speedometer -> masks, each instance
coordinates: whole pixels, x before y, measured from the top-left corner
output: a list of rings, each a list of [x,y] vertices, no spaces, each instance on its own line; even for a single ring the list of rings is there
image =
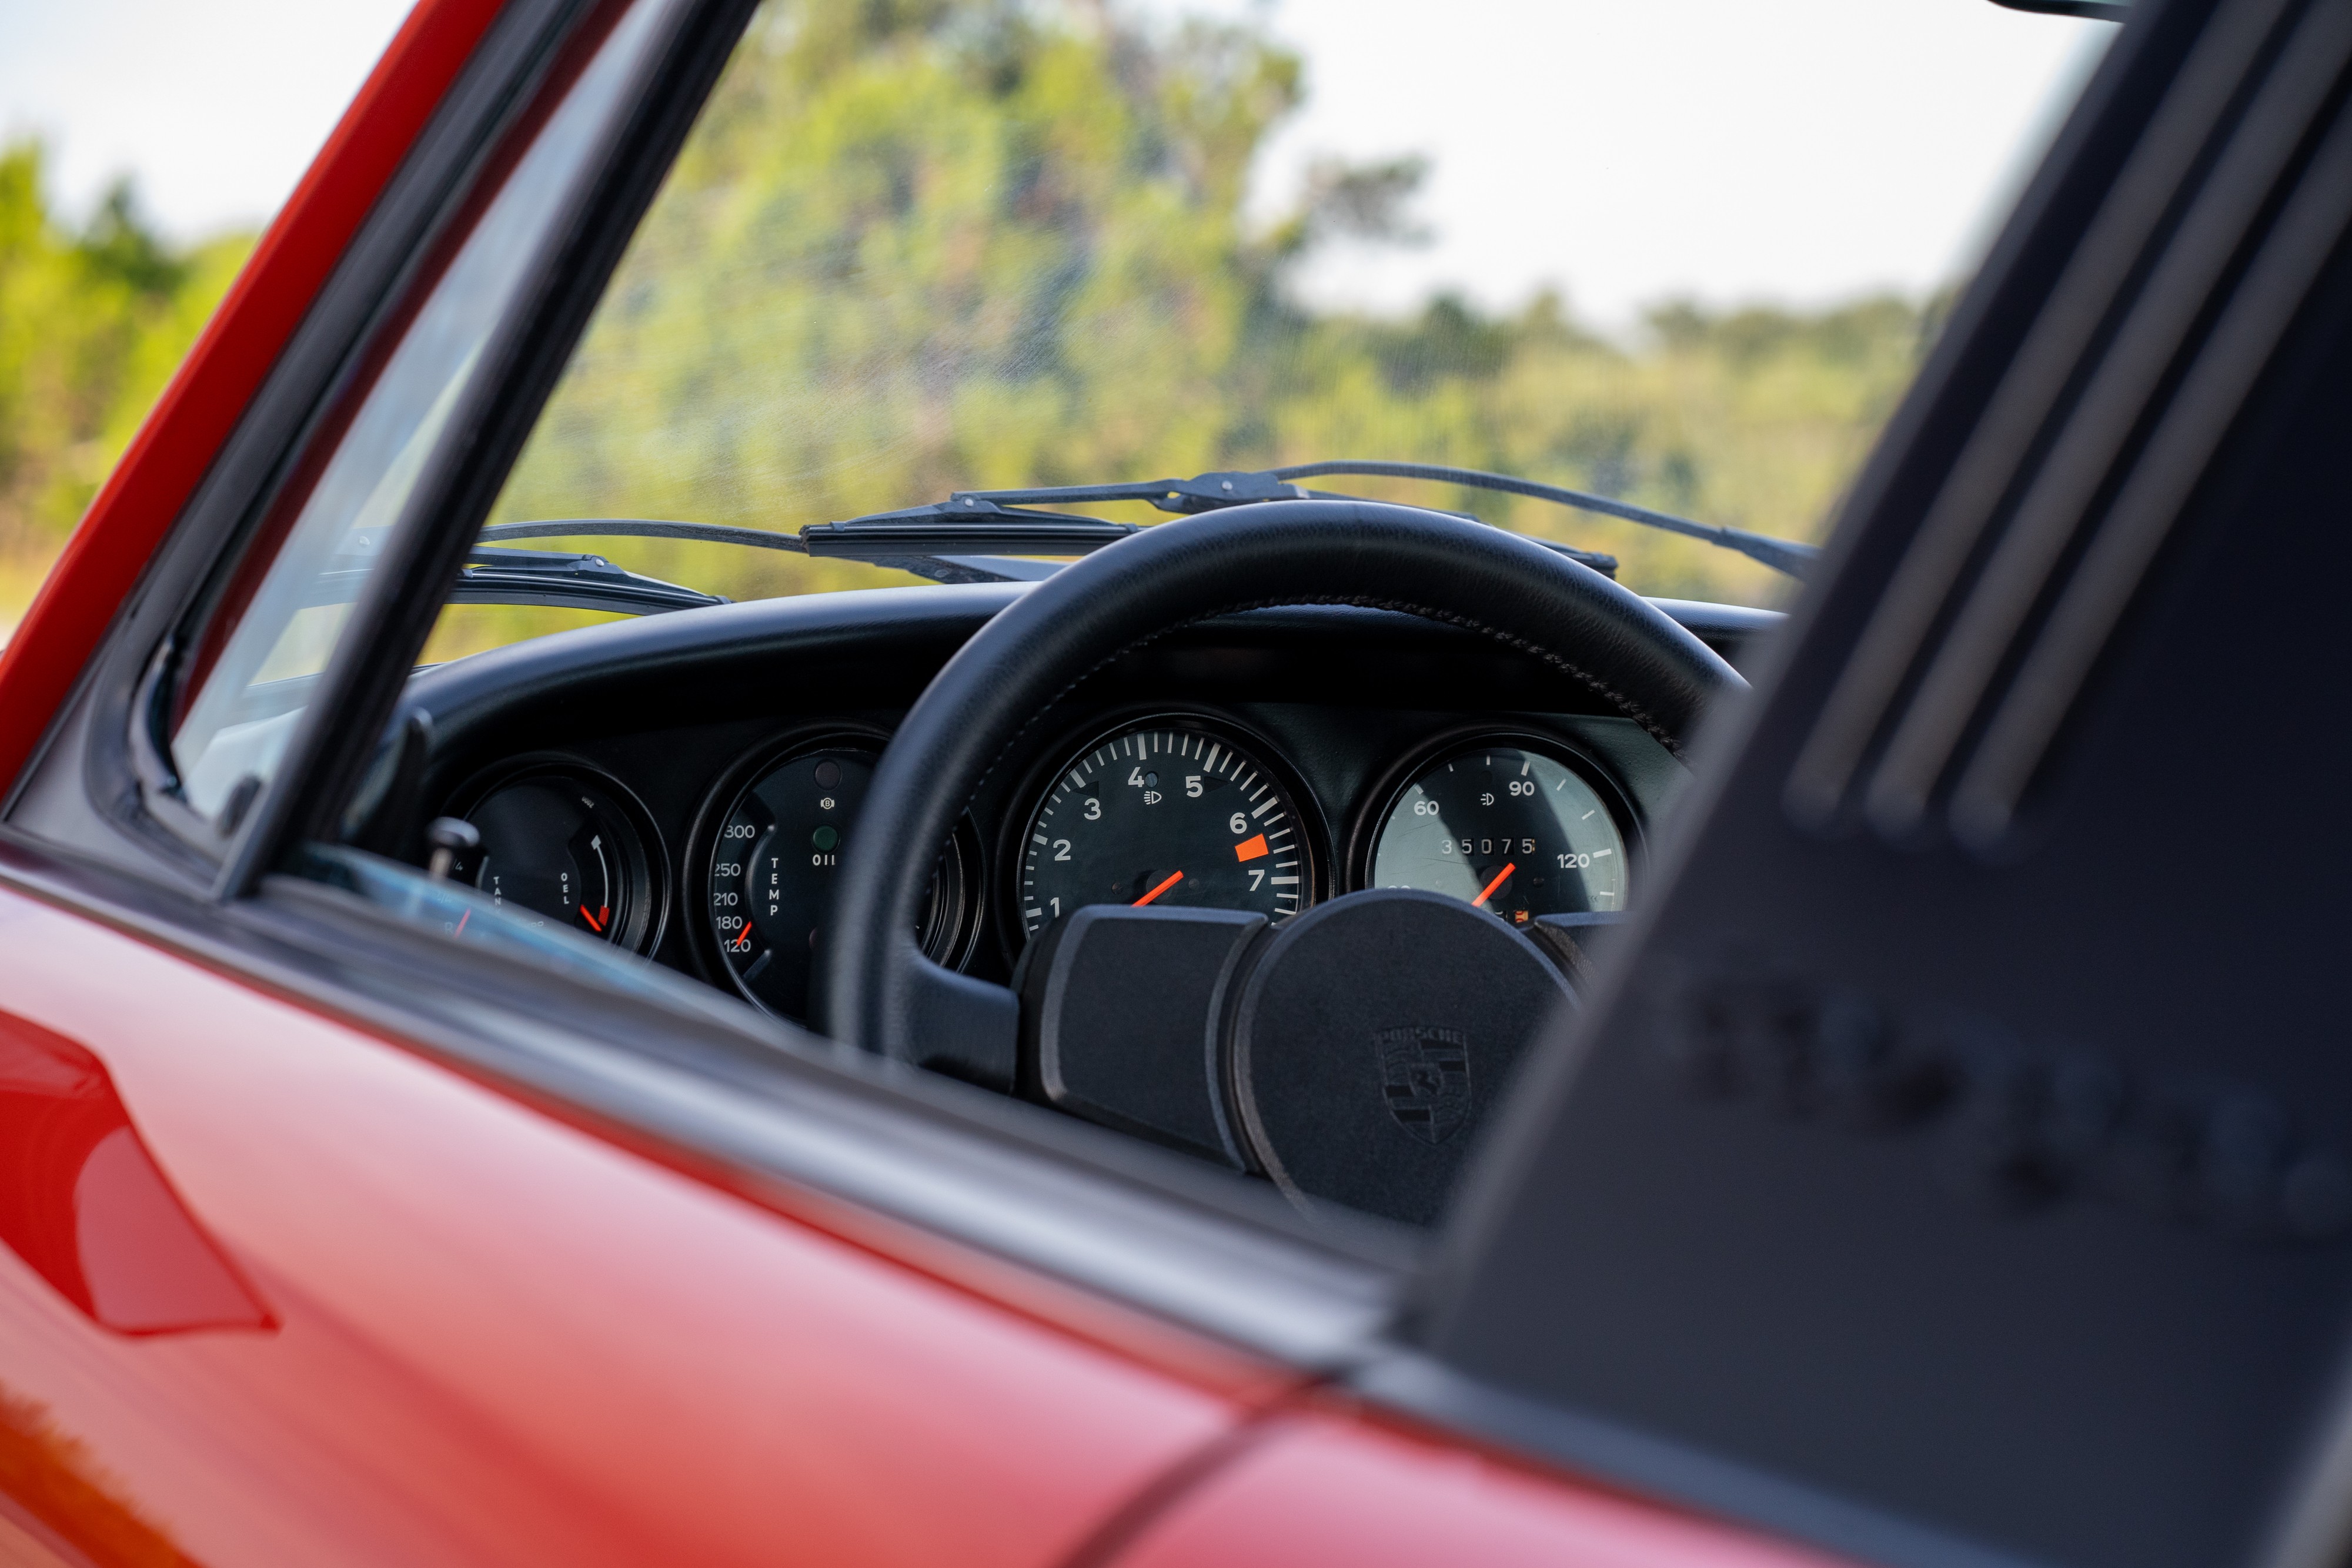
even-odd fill
[[[1184,725],[1153,724],[1117,732],[1068,760],[1055,776],[1030,819],[1019,863],[1017,894],[1021,928],[1033,936],[1057,917],[1089,904],[1187,905],[1255,911],[1278,923],[1311,903],[1314,884],[1310,852],[1297,806],[1268,767],[1226,735]]]
[[[1582,774],[1549,752],[1515,745],[1481,743],[1440,756],[1418,771],[1392,800],[1378,831],[1369,873],[1370,886],[1416,888],[1450,894],[1519,925],[1543,915],[1623,910],[1629,881],[1625,841],[1606,800]]]

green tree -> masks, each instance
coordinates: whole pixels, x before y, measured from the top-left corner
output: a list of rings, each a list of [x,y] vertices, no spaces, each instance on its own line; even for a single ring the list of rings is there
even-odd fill
[[[5,632],[251,250],[249,238],[233,235],[189,249],[172,247],[143,224],[130,183],[118,183],[79,232],[58,220],[43,187],[43,152],[37,142],[18,141],[0,150],[0,633]]]

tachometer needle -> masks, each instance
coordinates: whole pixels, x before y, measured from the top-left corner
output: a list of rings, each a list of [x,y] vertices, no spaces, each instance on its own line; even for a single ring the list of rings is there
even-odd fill
[[[1185,873],[1180,870],[1167,877],[1133,903],[1135,906],[1149,904],[1184,878]]]
[[[1473,907],[1484,906],[1491,897],[1516,871],[1516,862],[1507,862],[1473,902]]]

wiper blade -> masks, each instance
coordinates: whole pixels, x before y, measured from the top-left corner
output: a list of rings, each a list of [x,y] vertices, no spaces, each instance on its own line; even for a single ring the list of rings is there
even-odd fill
[[[449,601],[460,603],[536,605],[640,614],[659,613],[731,602],[727,598],[671,582],[630,572],[596,555],[476,547],[469,554]]]
[[[604,517],[539,520],[487,526],[478,537],[484,540],[539,538],[619,537],[675,538],[859,560],[905,570],[945,584],[1033,580],[1052,573],[1018,559],[1020,555],[1084,554],[1135,530],[1133,525],[994,507],[960,509],[946,527],[925,519],[948,515],[945,507],[923,507],[844,523],[813,525],[798,533],[656,519]],[[990,518],[1024,519],[999,527]],[[1029,525],[1042,518],[1049,525],[1042,530]]]
[[[478,544],[468,554],[447,601],[457,603],[570,608],[642,615],[729,603],[726,597],[625,570],[600,556],[541,550],[503,549]],[[304,602],[314,607],[354,601],[371,577],[370,568],[325,570],[313,579]],[[351,559],[365,559],[373,550],[365,548],[350,552]],[[518,530],[533,530],[541,525],[511,525]],[[562,525],[562,531],[583,532],[573,525]]]

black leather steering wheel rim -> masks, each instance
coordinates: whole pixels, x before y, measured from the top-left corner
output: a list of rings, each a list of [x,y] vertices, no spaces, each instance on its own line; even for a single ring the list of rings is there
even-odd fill
[[[1006,1085],[1019,1011],[1010,991],[947,971],[921,955],[914,936],[935,856],[975,789],[1024,731],[1085,677],[1121,653],[1185,624],[1244,610],[1298,604],[1349,604],[1400,611],[1492,636],[1579,679],[1679,757],[1712,700],[1746,684],[1717,654],[1637,594],[1575,560],[1507,531],[1414,507],[1363,501],[1292,500],[1241,506],[1159,525],[1084,558],[1035,586],[972,636],[935,677],[887,747],[843,854],[818,988],[816,1019],[832,1039],[878,1053]]]

